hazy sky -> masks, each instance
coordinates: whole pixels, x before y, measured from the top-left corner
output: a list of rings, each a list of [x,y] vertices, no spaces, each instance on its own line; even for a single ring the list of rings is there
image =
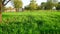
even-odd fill
[[[29,4],[30,2],[30,0],[22,0],[23,4],[23,7]],[[39,6],[41,3],[42,2],[46,2],[48,0],[35,0],[38,2],[36,2]],[[7,5],[7,7],[12,6],[12,3],[10,1]],[[59,1],[60,1],[60,0],[59,0]]]

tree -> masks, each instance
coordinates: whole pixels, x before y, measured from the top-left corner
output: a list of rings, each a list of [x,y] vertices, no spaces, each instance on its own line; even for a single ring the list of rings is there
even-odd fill
[[[23,4],[21,0],[14,0],[14,7],[16,8],[16,12],[17,10],[18,12],[20,7],[21,9]]]
[[[58,3],[58,0],[53,0],[51,1],[55,4]]]
[[[45,5],[45,9],[48,9],[49,10],[53,8],[54,4],[51,2],[47,2]]]
[[[60,4],[60,2],[57,3]]]
[[[42,2],[41,5],[41,9],[45,9],[46,2]]]
[[[0,23],[2,20],[2,13],[1,15],[2,9],[2,0],[0,0]]]
[[[9,1],[4,0],[0,0],[0,22],[2,22],[2,11],[4,6],[8,4],[7,3],[11,0],[7,0]],[[7,2],[5,4],[5,1]]]
[[[58,0],[47,0],[47,2],[58,3]]]
[[[37,8],[37,10],[41,10],[41,6],[40,4]]]
[[[56,7],[57,10],[60,10],[60,3],[59,1]]]
[[[27,6],[25,6],[25,10],[30,10],[30,8],[27,4]]]
[[[36,9],[37,9],[38,6],[37,5],[35,0],[32,0],[29,5],[29,7],[31,10]]]
[[[58,0],[47,0],[47,3],[45,8],[48,9],[52,9],[52,8],[57,6]]]

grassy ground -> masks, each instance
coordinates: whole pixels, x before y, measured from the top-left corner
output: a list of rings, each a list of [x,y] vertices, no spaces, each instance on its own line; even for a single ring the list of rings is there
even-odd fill
[[[53,11],[49,10],[51,11],[47,10],[46,11],[42,10],[37,10],[39,11],[34,10],[36,11],[31,11],[17,12],[9,12],[5,13],[5,12],[2,13],[3,17],[3,22],[0,26],[2,26],[0,28],[4,30],[2,30],[0,32],[2,31],[2,34],[3,32],[5,33],[3,34],[7,33],[9,33],[12,34],[10,33],[17,34],[15,33],[20,34],[45,34],[43,33],[47,34],[50,33],[48,34],[59,33],[60,31],[60,12],[58,11]],[[7,31],[5,32],[3,31]]]

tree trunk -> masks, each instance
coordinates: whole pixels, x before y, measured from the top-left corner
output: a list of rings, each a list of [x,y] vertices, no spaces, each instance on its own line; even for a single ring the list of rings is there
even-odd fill
[[[2,21],[2,13],[0,11],[0,24]]]
[[[0,24],[2,21],[2,0],[0,0]]]
[[[16,7],[16,13],[18,11]]]

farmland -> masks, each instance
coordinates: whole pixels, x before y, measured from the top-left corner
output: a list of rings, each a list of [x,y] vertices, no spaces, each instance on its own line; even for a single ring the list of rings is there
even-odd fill
[[[2,17],[3,23],[0,24],[0,33],[3,34],[49,34],[58,33],[59,34],[60,32],[60,12],[58,11],[53,11],[45,10],[47,11],[43,10],[40,10],[36,11],[31,11],[17,12],[4,12],[2,13]]]

